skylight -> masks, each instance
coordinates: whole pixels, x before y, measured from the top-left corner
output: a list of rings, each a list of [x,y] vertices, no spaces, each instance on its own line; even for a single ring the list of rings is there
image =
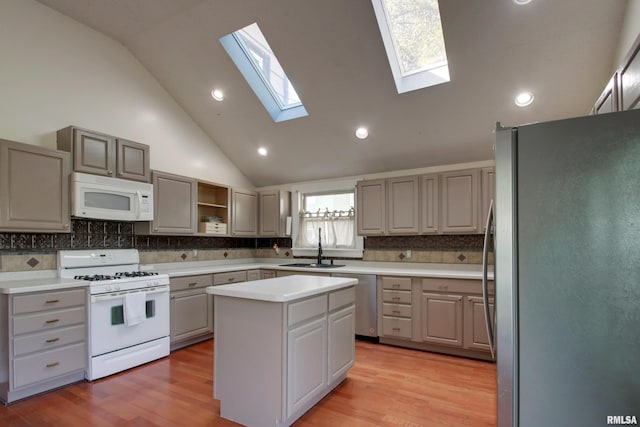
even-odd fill
[[[308,115],[298,95],[279,62],[257,24],[254,23],[221,38],[220,42],[271,116],[275,122],[279,122],[306,116]]]
[[[438,4],[438,0],[372,0],[374,9],[398,93],[402,93],[440,84],[450,81],[448,65]]]

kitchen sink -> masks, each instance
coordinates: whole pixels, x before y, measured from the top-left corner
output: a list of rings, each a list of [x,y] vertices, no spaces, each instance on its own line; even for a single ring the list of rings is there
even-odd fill
[[[279,266],[290,267],[312,268],[334,268],[343,267],[346,265],[334,264],[327,264],[321,263],[323,264],[311,263],[292,263],[288,264],[283,264]]]

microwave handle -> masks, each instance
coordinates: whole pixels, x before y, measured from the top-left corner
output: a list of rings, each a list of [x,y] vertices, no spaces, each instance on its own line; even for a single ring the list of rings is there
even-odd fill
[[[138,190],[136,190],[136,207],[135,211],[136,215],[136,219],[140,219],[141,214],[142,196],[141,192]]]

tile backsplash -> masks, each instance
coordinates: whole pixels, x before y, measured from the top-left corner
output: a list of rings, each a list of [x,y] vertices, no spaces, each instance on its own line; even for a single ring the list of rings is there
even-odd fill
[[[71,232],[67,234],[27,233],[0,233],[0,272],[17,271],[47,270],[56,268],[56,254],[57,250],[104,248],[108,249],[137,248],[141,253],[141,261],[144,265],[149,263],[274,257],[292,258],[291,250],[292,242],[290,238],[245,238],[194,236],[143,236],[134,234],[134,223],[79,219],[73,219]],[[372,236],[365,238],[364,261],[376,261],[480,264],[482,257],[483,235],[425,235],[421,236]],[[272,248],[275,243],[281,248],[278,255]]]

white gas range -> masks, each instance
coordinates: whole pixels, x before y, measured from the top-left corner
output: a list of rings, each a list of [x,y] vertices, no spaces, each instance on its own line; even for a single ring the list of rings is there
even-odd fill
[[[139,252],[135,249],[117,249],[115,250],[71,250],[58,252],[58,272],[60,277],[89,281],[88,296],[89,339],[87,379],[93,380],[113,374],[168,355],[170,350],[169,329],[169,275],[149,272],[140,272],[139,267]]]

